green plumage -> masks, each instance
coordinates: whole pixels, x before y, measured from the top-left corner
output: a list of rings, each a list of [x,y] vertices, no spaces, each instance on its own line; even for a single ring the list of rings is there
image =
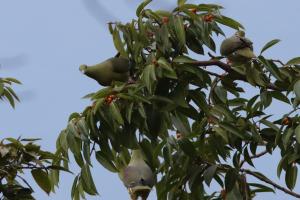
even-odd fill
[[[97,64],[93,66],[81,65],[79,69],[86,75],[91,78],[95,79],[100,85],[105,86],[110,86],[113,81],[116,81],[125,82],[128,80],[129,76],[129,67],[130,69],[129,61],[128,59],[119,57],[113,57],[101,63]]]
[[[127,167],[126,167],[119,172],[119,176],[125,186],[128,190],[132,200],[136,200],[139,196],[143,199],[141,200],[146,200],[154,184],[156,179],[154,174],[151,169],[144,160],[144,156],[140,150],[133,150],[132,153],[131,159]]]
[[[256,57],[254,53],[253,52],[253,45],[252,41],[247,38],[245,38],[245,33],[242,31],[237,31],[234,35],[224,40],[221,45],[220,50],[221,55],[226,56],[231,62],[236,63],[246,62]]]

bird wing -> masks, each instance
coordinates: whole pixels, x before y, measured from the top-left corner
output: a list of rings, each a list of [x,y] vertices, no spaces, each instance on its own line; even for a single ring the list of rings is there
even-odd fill
[[[113,71],[117,73],[125,73],[129,72],[129,70],[130,66],[129,61],[128,59],[119,57],[120,58],[114,59],[112,59],[112,61]]]

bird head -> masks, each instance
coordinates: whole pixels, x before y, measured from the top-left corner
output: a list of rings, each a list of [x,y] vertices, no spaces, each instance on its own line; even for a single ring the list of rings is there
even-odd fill
[[[86,73],[87,69],[87,65],[80,65],[79,69],[84,75]]]
[[[241,30],[240,30],[236,32],[235,35],[241,37],[245,37],[245,31]]]

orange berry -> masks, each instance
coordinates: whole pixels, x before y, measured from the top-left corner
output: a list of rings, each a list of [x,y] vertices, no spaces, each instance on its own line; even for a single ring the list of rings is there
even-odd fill
[[[181,132],[177,131],[176,132],[176,139],[179,140],[183,138],[183,134]]]
[[[291,121],[289,117],[285,117],[282,121],[282,124],[287,125],[289,125]]]
[[[162,17],[162,21],[165,25],[166,24],[169,22],[169,18],[167,17]]]
[[[230,65],[232,64],[232,61],[227,58],[226,61],[227,64]]]
[[[214,19],[214,15],[210,14],[206,14],[208,15],[204,15],[203,20],[206,22],[212,22]]]
[[[192,12],[195,14],[197,13],[197,9],[196,8],[192,8],[188,10]]]
[[[213,117],[208,117],[207,122],[210,124],[215,124],[216,119]]]
[[[154,36],[154,33],[153,33],[149,31],[148,30],[147,35],[150,39],[151,38]]]
[[[226,198],[226,192],[223,188],[223,190],[221,190],[221,198],[225,200]]]
[[[158,63],[156,59],[153,59],[152,61],[152,65],[153,64],[156,66],[158,66]]]
[[[108,95],[105,99],[106,104],[110,104],[115,98],[116,100],[116,95]]]

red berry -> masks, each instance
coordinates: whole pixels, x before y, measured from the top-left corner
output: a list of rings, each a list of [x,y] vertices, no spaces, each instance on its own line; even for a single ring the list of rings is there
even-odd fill
[[[162,17],[162,21],[165,25],[166,24],[169,22],[169,18],[167,17]]]

